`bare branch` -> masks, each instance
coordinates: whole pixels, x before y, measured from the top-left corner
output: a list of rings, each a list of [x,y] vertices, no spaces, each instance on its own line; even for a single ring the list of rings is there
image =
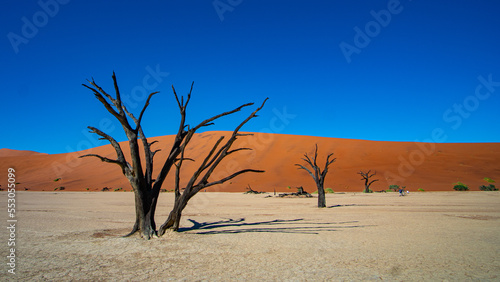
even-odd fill
[[[138,122],[137,120],[136,125],[136,132],[139,129],[142,118],[145,111],[149,104],[150,100],[152,97],[154,95],[160,92],[157,91],[150,94],[139,116]]]
[[[108,140],[115,150],[116,153],[119,161],[125,161],[125,158],[122,150],[121,147],[117,141],[113,138],[107,134],[98,129],[94,127],[89,126],[88,128],[92,131],[89,132],[97,134],[101,136],[105,139]]]
[[[191,96],[194,84],[194,80],[191,85],[190,90],[187,96],[186,103],[185,101],[184,107],[188,107],[187,106],[191,98]]]
[[[122,169],[124,175],[129,175],[131,172],[131,167],[127,162],[124,155],[120,145],[119,144],[115,139],[100,130],[96,128],[92,127],[89,126],[90,132],[94,133],[99,135],[103,137],[100,139],[104,139],[108,140],[115,150],[115,151],[117,155],[117,160],[114,160],[93,154],[90,154],[82,156],[81,157],[93,156],[101,159],[101,161],[106,162],[118,164]]]
[[[128,130],[132,130],[126,116],[123,111],[123,107],[120,98],[115,99],[101,88],[101,87],[97,85],[94,80],[91,81],[87,80],[91,85],[95,87],[95,88],[89,86],[85,84],[81,84],[85,87],[93,91],[95,96],[116,119]],[[103,96],[103,95],[107,97],[111,102],[115,106],[116,110],[112,107],[110,103]],[[114,83],[116,84],[116,78],[113,74]],[[117,90],[118,94],[119,96],[119,90]]]
[[[296,164],[294,165],[299,166],[299,170],[300,169],[306,170],[315,181],[316,181],[316,179],[313,173],[307,168],[302,165],[298,164]]]
[[[177,94],[173,85],[172,84],[172,89],[175,97],[178,104],[178,106],[181,111],[181,113],[185,111],[190,100],[194,84],[194,81],[193,81],[189,92],[187,96],[186,102],[184,104],[184,96],[181,96],[181,100],[179,102],[179,98]]]
[[[85,87],[93,91],[95,96],[105,107],[112,115],[120,121],[121,121],[121,117],[118,112],[114,109],[102,95],[101,93],[100,93],[95,89],[85,84],[81,84]]]
[[[177,163],[175,163],[176,169],[174,186],[175,196],[175,200],[177,200],[180,196],[180,187],[179,189],[180,183],[180,171],[184,158],[184,151],[185,150],[181,151],[181,157]]]
[[[120,115],[123,116],[124,116],[122,105],[120,92],[119,89],[117,82],[116,76],[114,70],[112,76],[113,79],[116,96],[117,97],[116,100],[111,99],[113,98],[109,98],[115,105],[115,106],[118,110]]]
[[[83,155],[79,156],[79,158],[90,157],[94,157],[98,158],[103,162],[113,163],[119,165],[121,167],[125,165],[125,164],[117,160],[110,159],[106,157],[103,157],[99,155],[95,154],[85,154],[87,155]]]
[[[252,136],[255,134],[249,133],[239,133],[235,135],[239,137],[240,136]],[[254,116],[257,117],[257,115]]]
[[[183,102],[179,101],[178,95],[177,94],[173,85],[172,84],[172,89],[178,105],[179,109],[181,109],[181,111],[184,107]]]
[[[315,165],[314,167],[313,163],[307,154],[304,155],[304,157],[306,157],[301,159],[308,163],[311,167],[312,168],[314,169]]]
[[[186,161],[190,161],[195,162],[195,160],[191,158],[181,157],[182,158],[177,158],[176,161],[177,162],[181,160]]]
[[[155,157],[153,156],[158,152],[162,150],[160,149],[158,149],[156,150],[151,153],[151,157]]]
[[[315,144],[315,149],[313,161],[314,161],[314,167],[318,167],[316,162],[317,158],[317,154],[318,148],[317,144]]]
[[[325,178],[329,168],[330,164],[331,164],[336,161],[336,158],[334,158],[330,160],[330,158],[333,154],[334,153],[330,153],[327,157],[325,167],[322,173],[321,174],[323,179]]]
[[[213,158],[212,157],[214,154],[216,150],[224,138],[224,136],[221,136],[216,142],[209,153],[205,158],[201,165],[199,166],[198,170],[194,173],[192,177],[188,183],[187,188],[188,189],[193,186],[197,179],[201,174],[201,173],[212,165],[221,153],[221,151],[224,147],[221,148]]]
[[[242,108],[253,105],[253,103],[249,103],[242,105],[235,109],[230,111],[228,111],[212,117],[203,121],[191,130],[197,131],[196,130],[204,126],[208,126],[213,121],[221,117],[235,113],[241,110]],[[239,129],[238,127],[237,129]]]
[[[215,153],[215,151],[223,139],[223,136],[221,136],[208,155],[186,187],[186,191],[189,191],[191,186],[192,188],[193,186],[192,196],[204,187],[220,184],[239,175],[243,173],[250,172],[263,172],[259,170],[248,169],[242,170],[222,179],[215,181],[209,183],[208,180],[211,175],[215,169],[220,163],[228,154],[233,153],[239,151],[249,149],[247,148],[242,148],[229,151],[232,145],[235,141],[239,135],[238,130],[247,122],[252,118],[256,116],[255,115],[264,105],[267,100],[267,97],[260,107],[250,114],[240,125],[236,127],[231,136],[225,144]],[[194,182],[198,176],[205,170],[207,170],[199,182],[193,187]]]
[[[234,131],[234,133],[238,133],[238,132],[241,128],[244,125],[250,120],[255,117],[256,117],[256,113],[260,111],[264,106],[266,102],[269,98],[265,98],[265,99],[259,108],[258,108],[247,117],[247,119],[242,122]],[[242,107],[245,106],[244,104]],[[253,104],[252,102],[251,104]]]
[[[239,149],[235,149],[227,152],[227,155],[240,151],[249,150],[253,150],[250,148],[237,148]]]
[[[92,77],[92,81],[87,80],[90,84],[96,88],[96,89],[110,100],[112,101],[113,99],[113,97],[106,92],[99,86],[97,84]]]
[[[200,191],[202,189],[215,185],[221,184],[234,178],[237,176],[248,172],[262,173],[266,172],[262,170],[249,169],[245,169],[234,173],[222,179],[216,181],[201,185],[197,185],[196,187],[199,187],[193,190],[194,194],[193,195]]]

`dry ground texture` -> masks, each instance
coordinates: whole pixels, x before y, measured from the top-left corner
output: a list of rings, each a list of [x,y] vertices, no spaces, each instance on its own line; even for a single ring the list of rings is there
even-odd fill
[[[423,192],[401,197],[396,193],[369,194],[351,193],[326,195],[328,208],[317,209],[315,198],[278,198],[237,193],[199,193],[186,208],[180,233],[168,233],[162,238],[145,241],[137,237],[121,238],[132,226],[134,218],[133,197],[132,192],[64,192],[60,193],[38,192],[18,192],[17,197],[18,211],[16,276],[6,273],[7,228],[1,228],[3,262],[1,280],[123,280],[140,281],[148,279],[159,280],[223,280],[283,280],[287,281],[366,280],[406,281],[419,280],[500,280],[500,192]],[[160,222],[166,218],[173,199],[172,193],[162,193],[157,217]],[[6,194],[2,191],[0,201],[6,204]]]

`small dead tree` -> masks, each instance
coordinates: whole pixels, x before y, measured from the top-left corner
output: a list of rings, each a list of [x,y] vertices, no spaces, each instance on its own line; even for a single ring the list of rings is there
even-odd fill
[[[183,96],[179,97],[172,85],[172,89],[179,108],[181,117],[178,130],[168,156],[157,177],[153,179],[153,159],[158,150],[152,150],[151,147],[156,141],[149,143],[142,128],[141,123],[144,114],[153,95],[159,92],[154,92],[149,95],[137,119],[122,102],[115,73],[113,72],[112,78],[114,83],[116,97],[111,96],[93,81],[88,81],[90,85],[83,84],[86,88],[90,89],[106,109],[110,113],[119,121],[127,137],[130,150],[130,156],[131,164],[127,161],[119,143],[109,135],[94,127],[89,126],[90,132],[99,135],[101,140],[108,140],[116,152],[117,158],[113,159],[95,154],[88,154],[79,157],[96,157],[102,161],[118,165],[131,184],[135,195],[136,220],[131,232],[126,237],[140,231],[143,238],[150,239],[153,235],[157,235],[155,219],[155,212],[161,188],[173,165],[177,166],[175,187],[176,197],[174,207],[166,223],[162,226],[160,234],[161,236],[167,228],[173,227],[177,231],[181,212],[189,200],[199,191],[204,188],[225,182],[243,173],[250,172],[264,172],[259,170],[247,169],[236,172],[224,178],[209,182],[208,178],[226,155],[249,148],[244,148],[229,150],[237,137],[246,135],[237,132],[246,122],[255,117],[257,112],[262,109],[267,99],[236,128],[228,141],[216,152],[217,147],[221,142],[223,137],[215,144],[212,150],[195,174],[181,197],[179,190],[179,171],[183,161],[187,160],[184,156],[185,149],[198,129],[211,125],[217,119],[238,112],[243,108],[253,105],[253,103],[245,104],[234,109],[206,119],[193,128],[186,124],[186,110],[191,97],[194,82],[186,98]],[[139,139],[141,140],[144,150],[144,165],[143,167],[139,146]],[[205,173],[199,182],[194,183],[203,172]]]
[[[329,154],[326,159],[326,163],[322,172],[321,169],[317,164],[317,157],[318,147],[316,143],[314,157],[311,159],[306,153],[302,159],[311,167],[314,173],[306,167],[300,164],[294,164],[301,169],[307,171],[314,180],[316,184],[318,191],[318,208],[326,207],[326,203],[324,187],[324,182],[328,171],[329,165],[335,162],[336,158],[330,159],[330,157],[334,154],[332,153]]]
[[[370,187],[371,184],[379,180],[380,179],[375,179],[371,181],[369,179],[377,174],[376,173],[376,172],[371,173],[371,170],[370,170],[367,172],[359,171],[358,174],[360,174],[362,177],[362,179],[360,179],[365,181],[365,188],[364,193],[369,193],[370,191],[369,187]]]

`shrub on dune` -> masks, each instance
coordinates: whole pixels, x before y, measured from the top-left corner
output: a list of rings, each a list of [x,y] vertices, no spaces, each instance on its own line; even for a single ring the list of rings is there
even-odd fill
[[[455,183],[453,189],[457,191],[468,191],[469,189],[467,185],[458,181],[459,182]]]

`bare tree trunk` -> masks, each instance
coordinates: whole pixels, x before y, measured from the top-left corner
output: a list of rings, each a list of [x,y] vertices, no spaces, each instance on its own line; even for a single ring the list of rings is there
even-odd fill
[[[166,230],[170,229],[174,231],[178,231],[180,225],[180,221],[182,216],[182,212],[183,210],[186,206],[189,199],[183,199],[181,196],[179,199],[175,201],[174,206],[169,215],[167,219],[163,225],[161,225],[158,231],[159,236],[162,236],[166,231]]]
[[[318,196],[318,207],[321,208],[327,207],[326,206],[326,201],[324,188],[322,184],[318,183],[317,182]]]
[[[369,193],[370,189],[369,190],[368,179],[365,179],[365,188],[364,193]]]
[[[151,221],[151,217],[153,216],[151,208],[151,199],[149,193],[145,192],[147,193],[137,193],[136,197],[138,197],[140,202],[138,206],[139,211],[140,215],[140,226],[141,236],[146,239],[150,239],[155,232],[155,228],[152,226]]]

